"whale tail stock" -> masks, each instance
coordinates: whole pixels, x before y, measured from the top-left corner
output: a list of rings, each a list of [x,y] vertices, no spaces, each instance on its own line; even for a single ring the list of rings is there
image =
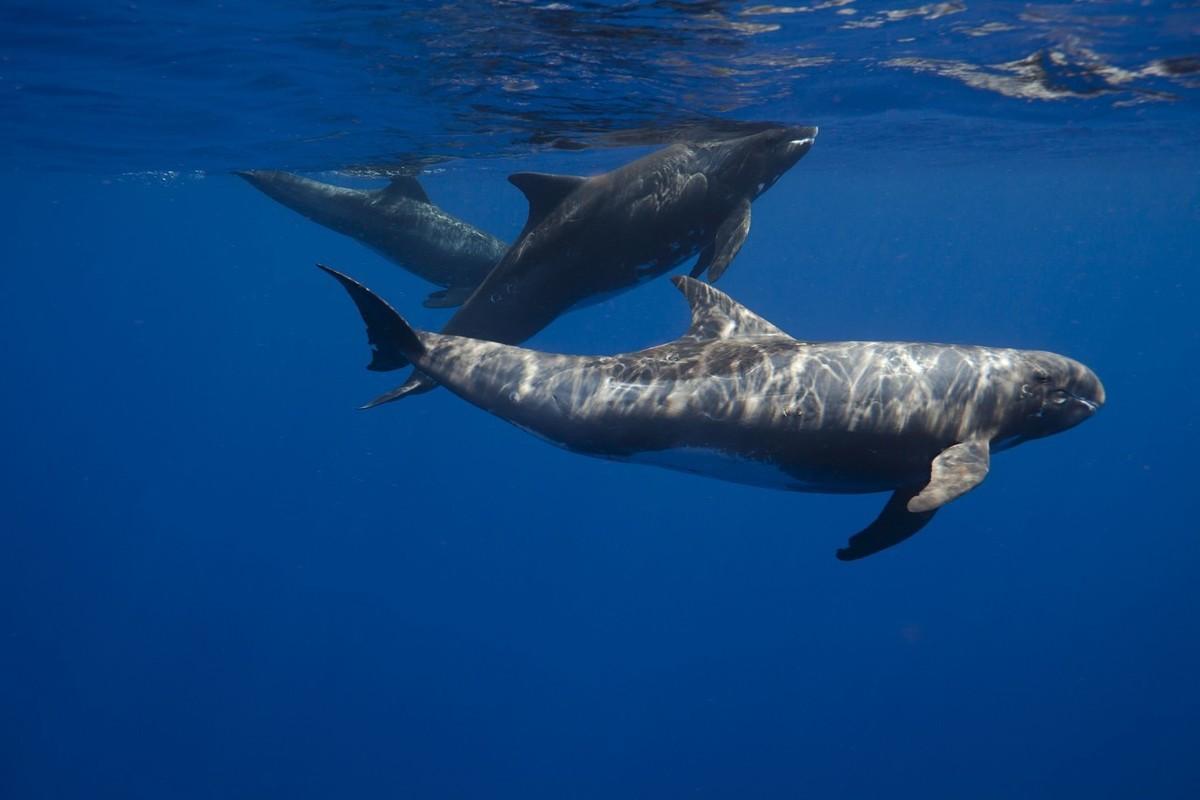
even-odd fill
[[[366,326],[369,344],[372,350],[372,359],[367,368],[373,371],[388,371],[405,367],[425,352],[425,348],[417,332],[385,301],[366,287],[352,278],[326,265],[316,264],[319,268],[337,280],[347,292],[356,306]]]

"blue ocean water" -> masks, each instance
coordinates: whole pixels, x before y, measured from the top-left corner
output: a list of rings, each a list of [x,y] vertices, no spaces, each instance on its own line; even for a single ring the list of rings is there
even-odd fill
[[[0,796],[8,798],[463,797],[1180,798],[1200,796],[1200,527],[1197,523],[1197,265],[1200,261],[1200,7],[1187,3],[864,3],[851,0],[775,6],[725,2],[471,3],[5,3],[0,9],[0,205],[7,263],[0,275],[3,453],[0,468]],[[855,564],[835,561],[833,551],[877,514],[885,496],[791,495],[559,451],[442,391],[364,413],[355,407],[398,382],[369,371],[361,320],[317,260],[357,275],[421,327],[440,327],[448,313],[420,306],[431,287],[360,245],[277,205],[229,173],[243,168],[291,169],[349,185],[375,186],[392,169],[417,166],[435,203],[499,236],[515,237],[527,209],[505,177],[518,169],[589,174],[622,164],[678,134],[762,119],[821,125],[814,149],[754,205],[752,232],[720,288],[799,338],[951,341],[1055,350],[1088,363],[1106,383],[1108,405],[1080,428],[997,455],[988,479],[908,542]],[[530,346],[557,352],[619,353],[671,339],[687,326],[687,306],[661,279],[555,321]]]

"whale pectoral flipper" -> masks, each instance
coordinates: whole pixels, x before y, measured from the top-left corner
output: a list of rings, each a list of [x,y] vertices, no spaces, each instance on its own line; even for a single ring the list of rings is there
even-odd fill
[[[751,205],[749,199],[743,199],[718,227],[710,244],[705,247],[692,270],[691,275],[696,278],[706,268],[708,281],[713,284],[720,278],[741,248],[749,232],[751,221]]]
[[[423,306],[427,308],[450,308],[459,306],[466,301],[474,291],[474,287],[449,287],[449,288],[431,293],[423,302]]]
[[[983,481],[989,470],[990,455],[988,440],[980,438],[966,441],[952,446],[941,452],[932,462],[930,482],[906,504],[909,512],[918,513],[936,509],[973,489]]]
[[[836,551],[836,557],[843,561],[857,560],[893,546],[912,536],[927,524],[936,513],[936,509],[915,513],[909,512],[907,505],[919,490],[916,486],[896,490],[878,516],[870,525],[850,538],[846,547]]]

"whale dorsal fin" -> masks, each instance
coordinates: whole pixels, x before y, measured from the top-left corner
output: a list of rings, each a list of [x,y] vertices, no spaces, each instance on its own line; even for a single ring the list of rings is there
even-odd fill
[[[691,306],[692,322],[686,334],[682,337],[702,341],[707,340],[746,337],[779,336],[789,336],[769,322],[746,308],[727,295],[707,283],[685,276],[676,276],[671,280],[683,294]]]
[[[589,179],[578,176],[528,172],[510,174],[508,180],[524,194],[529,204],[529,212],[526,226],[527,230],[538,224],[566,197],[585,183]]]
[[[413,176],[398,176],[391,179],[388,186],[380,190],[381,197],[387,200],[408,199],[426,203],[431,202],[428,196],[417,178]]]

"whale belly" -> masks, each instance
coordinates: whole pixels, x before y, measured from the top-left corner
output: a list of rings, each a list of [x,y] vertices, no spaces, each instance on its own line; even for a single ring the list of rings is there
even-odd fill
[[[894,483],[876,478],[862,478],[813,470],[784,469],[775,462],[757,459],[713,448],[697,447],[676,447],[662,450],[644,451],[631,456],[623,456],[616,459],[629,463],[650,465],[745,485],[799,492],[844,493],[866,493],[886,491],[896,488]]]

